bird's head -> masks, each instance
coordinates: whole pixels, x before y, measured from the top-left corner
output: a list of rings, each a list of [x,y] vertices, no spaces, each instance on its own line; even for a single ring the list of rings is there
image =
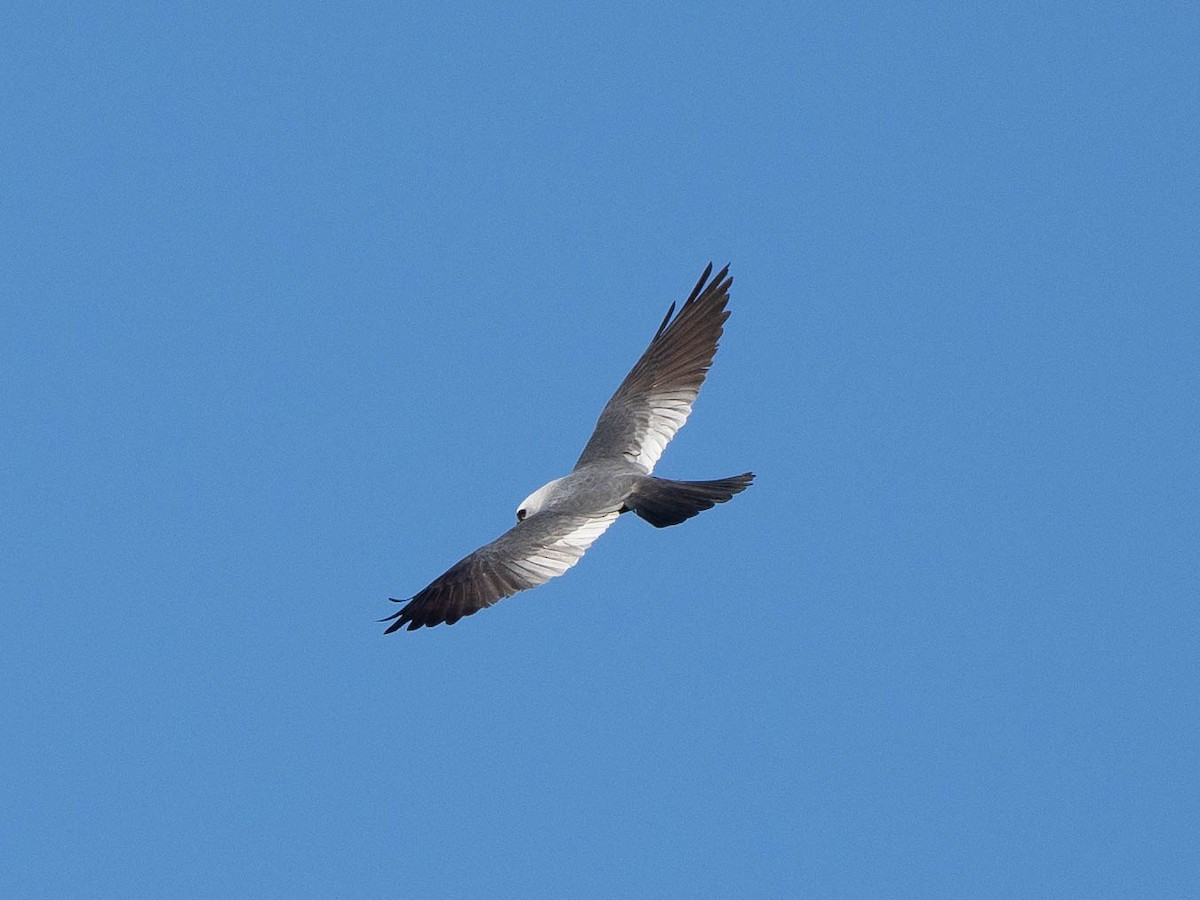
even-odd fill
[[[550,499],[554,488],[564,479],[558,478],[544,485],[526,498],[519,506],[516,512],[517,522],[523,521],[527,518],[534,515],[544,507]]]

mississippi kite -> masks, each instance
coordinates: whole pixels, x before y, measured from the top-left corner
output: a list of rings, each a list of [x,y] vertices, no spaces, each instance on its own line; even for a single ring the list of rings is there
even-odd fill
[[[752,472],[713,481],[677,481],[658,478],[651,474],[666,445],[687,419],[716,351],[728,313],[730,279],[727,266],[710,281],[710,263],[676,316],[673,303],[650,344],[604,408],[593,433],[571,473],[539,488],[518,507],[516,527],[462,559],[383,621],[394,620],[385,632],[453,623],[518,592],[542,584],[576,564],[593,542],[623,513],[632,511],[655,527],[673,526],[742,492],[753,480]]]

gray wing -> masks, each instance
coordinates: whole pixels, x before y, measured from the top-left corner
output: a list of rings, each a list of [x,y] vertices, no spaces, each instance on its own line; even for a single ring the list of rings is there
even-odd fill
[[[384,633],[391,633],[405,626],[410,630],[442,623],[451,624],[520,591],[542,584],[575,565],[594,541],[614,522],[619,513],[614,511],[596,516],[573,515],[557,513],[536,514],[519,523],[497,539],[465,557],[407,602],[401,610],[381,621],[394,620]]]
[[[726,265],[712,281],[708,281],[712,268],[711,262],[674,319],[675,304],[670,308],[653,340],[602,411],[594,431],[576,464],[576,468],[594,461],[621,458],[644,466],[648,474],[652,471],[667,444],[686,420],[713,360],[728,312],[729,288],[732,282]]]

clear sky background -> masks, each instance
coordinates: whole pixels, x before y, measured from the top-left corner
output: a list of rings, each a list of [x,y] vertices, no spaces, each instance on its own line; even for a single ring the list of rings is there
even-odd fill
[[[1190,3],[370,4],[10,3],[1,16],[0,513],[4,559],[0,572],[0,895],[7,897],[1186,897],[1199,883],[1200,414],[1200,12]],[[607,398],[707,261],[733,264],[732,316],[708,384],[657,471],[685,479],[757,472],[750,491],[680,527],[660,530],[624,516],[568,575],[450,627],[386,636],[376,619],[510,523],[521,498],[571,467]]]

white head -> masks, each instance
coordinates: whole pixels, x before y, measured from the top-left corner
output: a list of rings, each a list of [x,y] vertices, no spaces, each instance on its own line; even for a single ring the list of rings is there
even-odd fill
[[[526,498],[517,509],[516,516],[518,523],[540,511],[549,501],[554,489],[564,478],[559,478],[545,484]]]

